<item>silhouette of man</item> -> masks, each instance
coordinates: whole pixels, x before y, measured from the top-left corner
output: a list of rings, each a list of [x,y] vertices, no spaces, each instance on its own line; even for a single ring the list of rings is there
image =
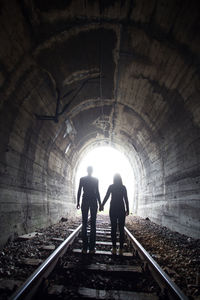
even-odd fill
[[[98,186],[98,179],[93,177],[92,178],[93,169],[90,165],[87,169],[87,171],[88,175],[84,177],[80,178],[80,180],[77,197],[77,209],[81,208],[80,207],[80,198],[82,190],[83,188],[82,205],[81,203],[82,217],[82,234],[83,246],[82,253],[86,254],[87,253],[88,245],[89,247],[89,251],[91,254],[95,253],[96,233],[96,225],[97,207],[98,209],[97,200],[99,204],[99,208],[101,206],[101,202],[100,197]],[[87,229],[88,217],[88,213],[90,209],[90,221],[91,227],[90,231],[89,244],[88,241]]]

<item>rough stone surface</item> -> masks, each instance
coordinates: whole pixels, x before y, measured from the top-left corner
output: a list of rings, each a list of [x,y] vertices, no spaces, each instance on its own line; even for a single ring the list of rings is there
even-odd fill
[[[126,225],[136,238],[154,259],[185,293],[191,299],[199,299],[200,293],[199,283],[200,277],[199,263],[200,261],[200,241],[184,235],[172,231],[163,226],[157,225],[148,218],[146,219],[130,215],[126,220]],[[0,289],[1,295],[5,295],[3,299],[7,299],[7,295],[11,295],[16,287],[26,280],[35,270],[37,267],[36,263],[40,263],[46,259],[53,250],[43,250],[42,247],[44,244],[48,245],[53,243],[57,249],[64,239],[71,234],[70,228],[76,228],[80,223],[82,219],[78,219],[74,222],[68,221],[55,224],[43,230],[43,235],[37,235],[33,238],[28,240],[21,240],[17,238],[13,241],[7,243],[0,253]],[[103,256],[96,255],[94,259],[94,265],[97,269],[99,265],[108,264],[108,257],[103,258]],[[71,260],[70,255],[66,254],[66,259],[65,270],[71,275],[70,269],[76,261]],[[109,225],[109,217],[101,213],[97,218],[97,223],[101,225],[103,223]],[[106,245],[107,253],[111,254],[109,243],[99,244],[95,246],[103,251]],[[105,289],[105,279],[103,276],[103,280],[97,280],[98,288]],[[109,259],[111,262],[111,266],[116,267],[118,261],[112,262],[112,255]],[[131,258],[132,265],[135,258],[125,256],[125,259]],[[81,247],[80,241],[78,239],[76,247]],[[125,250],[127,251],[128,244],[125,242]],[[107,240],[111,241],[110,236],[106,236]],[[126,270],[130,267],[127,261]],[[117,282],[113,281],[113,285],[117,285]],[[88,280],[91,284],[91,276]],[[66,283],[66,275],[64,279]],[[53,290],[57,290],[56,286]],[[105,234],[103,238],[105,241]],[[84,259],[87,261],[87,257]],[[124,260],[121,262],[124,264]]]
[[[74,180],[77,166],[82,156],[97,145],[112,145],[127,155],[133,168],[136,181],[136,190],[134,198],[134,212],[143,217],[149,217],[152,221],[189,236],[199,239],[200,229],[200,171],[200,83],[199,76],[200,50],[199,23],[200,5],[198,0],[143,1],[139,0],[113,1],[33,1],[1,0],[0,5],[0,100],[0,225],[1,229],[0,244],[2,245],[17,234],[24,234],[57,222],[63,216],[70,216],[74,214],[75,206],[75,195]],[[48,120],[44,119],[40,116],[47,116]]]
[[[181,289],[184,293],[186,295],[192,299],[199,299],[200,295],[200,270],[199,266],[200,260],[200,239],[195,239],[170,230],[164,226],[160,226],[151,221],[149,218],[144,219],[136,216],[129,216],[126,221],[127,226],[134,236],[148,252],[153,258],[170,277]]]
[[[67,229],[73,226],[73,227],[77,227],[81,221],[79,217],[71,221],[61,221],[42,230],[42,234],[35,234],[29,239],[15,237],[14,241],[9,241],[0,252],[0,299],[5,300],[9,299],[10,297],[25,281],[50,254],[72,233]]]

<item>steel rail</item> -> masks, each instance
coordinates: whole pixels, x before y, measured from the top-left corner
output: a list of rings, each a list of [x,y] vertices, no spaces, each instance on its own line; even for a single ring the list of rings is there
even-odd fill
[[[158,283],[161,289],[166,293],[170,300],[171,299],[175,299],[188,300],[188,298],[170,278],[162,269],[158,264],[143,247],[136,239],[126,227],[125,226],[125,231],[132,244],[134,248],[137,252],[140,257],[141,258],[147,262],[148,267],[157,283]]]
[[[29,300],[35,295],[39,286],[49,275],[53,270],[59,258],[62,257],[67,250],[70,245],[78,235],[82,227],[82,224],[77,227],[57,249],[43,262],[35,271],[24,283],[11,297],[10,300],[26,299]]]

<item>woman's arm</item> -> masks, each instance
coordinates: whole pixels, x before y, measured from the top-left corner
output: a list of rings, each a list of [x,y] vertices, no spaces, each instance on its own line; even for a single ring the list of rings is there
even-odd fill
[[[111,186],[109,186],[109,187],[106,194],[102,203],[102,206],[104,206],[109,197],[111,193]]]
[[[130,214],[129,213],[129,203],[127,193],[126,187],[124,185],[124,198],[126,206],[126,215]]]

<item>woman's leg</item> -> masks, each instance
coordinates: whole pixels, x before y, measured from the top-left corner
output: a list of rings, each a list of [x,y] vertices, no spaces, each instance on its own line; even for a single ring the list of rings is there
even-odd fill
[[[113,248],[116,248],[116,239],[117,223],[117,217],[115,215],[111,214],[110,213],[111,228],[111,236]]]
[[[125,217],[125,213],[121,214],[120,214],[118,218],[119,227],[120,237],[120,249],[123,249],[124,239],[124,233]]]

